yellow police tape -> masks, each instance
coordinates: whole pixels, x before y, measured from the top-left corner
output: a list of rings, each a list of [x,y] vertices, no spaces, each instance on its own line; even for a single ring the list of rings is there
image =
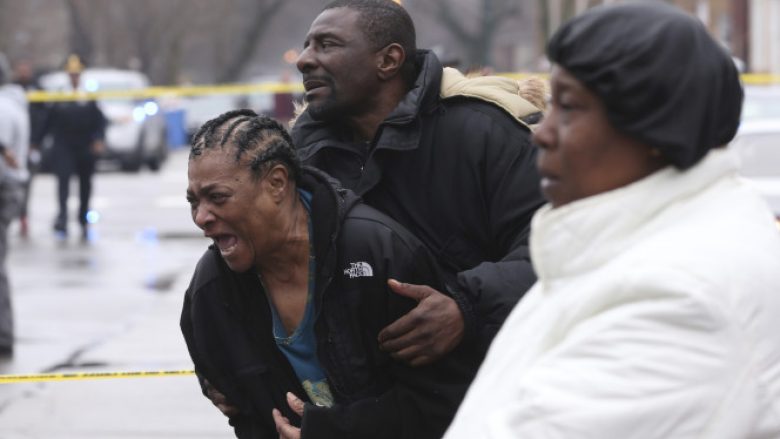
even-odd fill
[[[257,84],[237,84],[190,86],[158,86],[132,90],[108,90],[95,92],[75,91],[31,91],[27,93],[28,102],[56,102],[67,101],[125,99],[142,99],[168,97],[188,97],[223,94],[235,94],[239,95],[269,93],[293,93],[302,92],[304,89],[302,84],[273,83],[261,83]]]
[[[29,102],[53,102],[91,100],[130,99],[136,100],[141,99],[173,97],[189,97],[225,94],[241,95],[271,93],[299,93],[305,91],[301,83],[268,83],[185,86],[158,86],[132,90],[108,90],[95,92],[71,91],[31,91],[27,93]],[[780,84],[780,74],[753,74],[741,74],[743,83],[751,85],[767,85]],[[518,79],[523,79],[531,76],[546,77],[546,74],[515,73],[500,73],[497,75]]]
[[[104,379],[135,378],[162,377],[194,375],[194,370],[170,370],[166,371],[140,371],[118,372],[93,372],[71,373],[53,373],[31,374],[5,375],[0,375],[0,384],[66,381]]]

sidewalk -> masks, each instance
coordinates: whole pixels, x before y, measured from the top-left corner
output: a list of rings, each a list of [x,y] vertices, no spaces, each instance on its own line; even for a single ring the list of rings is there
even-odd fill
[[[232,438],[233,434],[226,420],[211,403],[202,396],[194,375],[168,377],[128,378],[13,384],[0,384],[0,435],[1,439],[32,438],[64,439],[69,438]],[[146,308],[143,312],[134,312],[139,317],[129,323],[126,331],[104,343],[84,352],[76,361],[82,367],[58,369],[58,373],[81,372],[185,370],[192,368],[178,325],[182,296],[188,281],[188,276],[181,276],[166,294],[148,295],[135,305],[137,309]]]

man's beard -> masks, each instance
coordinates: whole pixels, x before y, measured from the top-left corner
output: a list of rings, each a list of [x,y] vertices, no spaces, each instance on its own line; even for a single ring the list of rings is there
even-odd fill
[[[337,120],[340,116],[343,109],[340,109],[340,105],[329,96],[324,101],[313,103],[308,103],[307,110],[312,119],[319,121],[325,121],[325,122]]]

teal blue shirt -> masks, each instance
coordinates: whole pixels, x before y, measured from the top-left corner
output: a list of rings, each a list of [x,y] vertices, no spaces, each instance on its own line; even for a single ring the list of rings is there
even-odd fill
[[[274,306],[270,305],[272,314],[274,338],[278,347],[289,361],[308,396],[314,404],[329,407],[333,405],[334,401],[328,384],[326,375],[317,357],[316,339],[314,330],[315,314],[314,297],[316,265],[312,244],[312,231],[311,214],[308,223],[310,242],[309,275],[308,294],[304,315],[299,325],[292,334],[288,335]],[[310,213],[311,194],[299,189],[300,198],[306,208]]]

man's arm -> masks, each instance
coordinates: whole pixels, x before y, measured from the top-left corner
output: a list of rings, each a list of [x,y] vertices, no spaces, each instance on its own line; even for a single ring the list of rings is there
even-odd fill
[[[394,293],[414,300],[418,303],[416,307],[381,331],[378,338],[381,348],[390,353],[393,358],[406,362],[414,366],[429,364],[456,347],[462,339],[465,331],[465,325],[463,313],[454,299],[429,286],[403,283],[391,279],[389,286]]]
[[[529,241],[531,220],[536,210],[545,203],[540,187],[540,179],[536,165],[537,148],[532,144],[529,130],[518,125],[505,129],[505,124],[497,124],[490,129],[493,134],[485,147],[488,172],[485,176],[489,224],[491,239],[502,256],[497,262],[486,261],[470,269],[458,273],[455,288],[468,297],[477,319],[477,334],[487,346],[508,315],[523,295],[537,280],[530,261]]]
[[[95,102],[94,104],[94,111],[93,118],[94,128],[92,144],[90,145],[91,151],[94,155],[101,155],[105,150],[105,133],[108,123],[107,119]]]
[[[19,167],[18,166],[17,160],[15,156],[4,144],[0,142],[0,156],[6,163],[11,169],[15,169]]]
[[[529,131],[521,125],[503,123],[485,127],[487,134],[484,146],[488,172],[485,176],[489,224],[492,240],[504,256],[496,262],[486,261],[471,269],[457,273],[457,279],[448,286],[447,294],[422,286],[408,286],[404,292],[394,288],[397,293],[406,295],[415,294],[420,304],[407,315],[387,327],[380,334],[381,346],[396,358],[416,365],[429,363],[455,347],[464,337],[477,343],[486,349],[510,311],[536,280],[530,260],[528,242],[531,217],[544,202],[539,186],[539,178],[536,166],[536,149],[531,143]]]

